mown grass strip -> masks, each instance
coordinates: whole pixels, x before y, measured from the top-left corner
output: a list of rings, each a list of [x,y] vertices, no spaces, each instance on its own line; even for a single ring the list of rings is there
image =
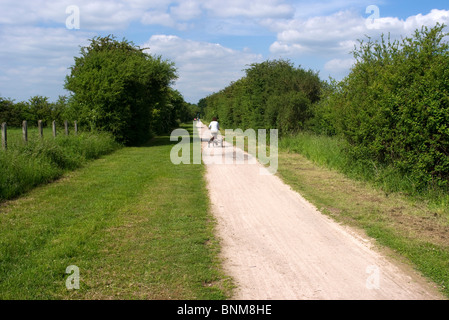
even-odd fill
[[[170,142],[169,137],[157,137],[146,146],[121,149],[65,176],[57,182],[37,188],[21,198],[4,204],[0,207],[0,299],[226,299],[229,293],[230,281],[222,272],[218,255],[219,247],[213,231],[214,221],[210,213],[208,196],[203,177],[204,165],[173,165],[170,160],[170,150],[175,142]],[[71,290],[66,289],[66,268],[71,265],[78,266],[80,273],[80,288]]]

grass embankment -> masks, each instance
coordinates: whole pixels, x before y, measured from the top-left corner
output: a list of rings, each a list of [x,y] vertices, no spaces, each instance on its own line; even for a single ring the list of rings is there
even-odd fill
[[[173,165],[170,161],[170,151],[174,143],[167,137],[157,137],[145,146],[123,148],[68,174],[54,183],[36,188],[23,197],[0,206],[0,298],[5,299],[225,299],[230,285],[229,279],[222,274],[217,256],[219,247],[213,233],[214,221],[209,210],[209,201],[203,177],[204,165]],[[71,265],[78,266],[80,273],[80,289],[69,291],[66,287],[66,268]]]
[[[62,176],[63,173],[79,168],[84,165],[89,161],[111,152],[120,147],[114,140],[111,135],[104,133],[80,133],[76,135],[71,134],[66,136],[60,132],[55,139],[52,135],[51,129],[45,129],[43,140],[38,135],[37,128],[29,129],[29,139],[27,143],[23,142],[21,129],[17,128],[8,128],[8,146],[7,150],[0,150],[0,201],[10,199],[24,193],[38,185],[52,181]]]
[[[408,178],[397,174],[392,167],[381,168],[371,163],[353,162],[344,152],[345,142],[336,138],[322,137],[303,133],[296,136],[283,138],[279,142],[279,174],[284,181],[300,193],[324,213],[329,215],[338,221],[354,226],[363,230],[380,244],[392,249],[396,252],[394,256],[399,257],[413,265],[416,269],[436,283],[443,293],[449,298],[449,195],[431,191],[419,194],[412,185],[408,185]]]

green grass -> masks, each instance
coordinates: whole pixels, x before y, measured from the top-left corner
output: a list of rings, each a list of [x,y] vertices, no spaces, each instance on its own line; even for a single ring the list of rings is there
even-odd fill
[[[174,143],[169,141],[169,137],[156,137],[147,146],[123,148],[92,162],[77,170],[66,174],[56,182],[36,188],[20,198],[6,203],[0,207],[0,299],[227,299],[232,285],[220,268],[218,240],[214,237],[214,221],[209,209],[210,205],[203,175],[204,165],[173,165],[170,161],[170,151]],[[80,271],[80,290],[67,290],[65,283],[68,276],[65,271],[69,265],[76,265]]]
[[[0,150],[0,201],[10,199],[20,195],[38,185],[52,181],[60,177],[63,173],[80,167],[84,165],[89,161],[98,157],[116,150],[120,145],[116,143],[111,135],[104,133],[80,133],[77,135],[68,135],[58,134],[55,139],[51,134],[51,130],[45,129],[44,136],[42,140],[37,134],[37,129],[29,131],[29,139],[27,143],[23,142],[21,134],[21,129],[13,128],[8,128],[8,146],[7,150]]]
[[[370,160],[362,160],[351,157],[347,151],[350,147],[344,139],[336,137],[320,136],[313,134],[302,132],[295,135],[283,137],[279,142],[279,148],[285,151],[298,153],[303,155],[310,160],[319,165],[336,170],[355,180],[365,181],[388,194],[393,193],[400,193],[410,197],[410,198],[428,202],[437,209],[444,209],[449,208],[449,194],[442,190],[431,189],[425,190],[418,190],[416,186],[412,183],[412,179],[408,176],[400,173],[398,169],[390,165],[382,165]]]

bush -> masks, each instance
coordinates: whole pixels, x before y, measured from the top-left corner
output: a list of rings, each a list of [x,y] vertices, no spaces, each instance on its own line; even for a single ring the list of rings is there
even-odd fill
[[[380,42],[360,42],[360,48],[353,53],[357,61],[348,77],[332,89],[329,95],[315,110],[319,120],[325,119],[331,122],[327,129],[346,138],[351,145],[350,152],[355,158],[374,161],[383,165],[393,165],[401,174],[409,176],[411,182],[420,190],[431,188],[449,188],[449,45],[442,40],[446,35],[443,31],[445,25],[438,25],[431,29],[425,27],[416,31],[413,37],[393,42],[382,37]]]
[[[66,77],[65,88],[73,93],[70,99],[68,114],[72,114],[79,121],[80,125],[87,126],[93,129],[105,131],[112,133],[118,142],[129,144],[137,144],[148,141],[152,133],[167,129],[175,123],[171,101],[171,90],[169,86],[176,77],[176,71],[172,62],[163,61],[160,57],[153,57],[126,40],[118,41],[112,36],[93,38],[89,46],[81,48],[81,56],[75,58],[75,64],[71,68],[71,73]]]

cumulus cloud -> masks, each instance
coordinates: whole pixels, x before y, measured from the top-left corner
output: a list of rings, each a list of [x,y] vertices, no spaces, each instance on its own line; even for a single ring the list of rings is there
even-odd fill
[[[82,27],[86,29],[105,30],[122,30],[134,21],[140,21],[145,24],[153,24],[178,28],[185,28],[187,22],[196,20],[204,15],[209,19],[221,19],[248,18],[252,19],[265,18],[291,18],[294,13],[294,9],[291,5],[285,4],[283,0],[255,0],[248,2],[237,0],[224,1],[220,0],[153,0],[149,1],[141,0],[60,0],[56,1],[40,0],[2,0],[0,4],[0,12],[9,12],[0,16],[0,24],[25,24],[29,25],[37,23],[64,23],[67,16],[65,10],[68,6],[75,5],[80,9]]]
[[[380,16],[371,21],[361,10],[372,4],[373,0],[323,0],[314,2],[302,0],[255,0],[249,1],[231,0],[22,0],[0,0],[0,41],[0,86],[10,92],[19,92],[22,85],[47,81],[54,83],[58,78],[60,85],[52,91],[61,90],[66,69],[73,63],[73,57],[90,38],[101,33],[127,34],[128,29],[134,35],[143,32],[134,27],[140,24],[145,26],[144,30],[157,30],[161,32],[157,27],[171,28],[177,36],[159,35],[151,37],[143,47],[150,46],[151,51],[173,60],[178,68],[180,77],[176,85],[190,101],[222,88],[244,74],[242,70],[248,64],[279,56],[313,65],[316,69],[332,73],[342,73],[351,63],[350,54],[359,39],[364,39],[366,35],[376,38],[382,33],[389,34],[394,39],[409,35],[422,25],[433,26],[437,22],[449,24],[449,10],[433,10],[426,14],[418,14],[402,19],[395,17]],[[67,14],[66,7],[76,5],[80,11],[80,30],[67,30],[66,25]],[[236,36],[235,47],[243,48],[237,50],[213,43],[206,41],[218,41],[223,35],[228,42],[231,36]],[[188,40],[183,37],[191,36],[195,32],[195,39],[205,39],[204,42]],[[253,53],[248,47],[265,52],[265,56]],[[50,90],[44,86],[44,95]],[[149,38],[151,34],[145,34],[144,39]]]
[[[218,0],[210,0],[208,1],[204,1],[204,8],[213,15],[219,17],[239,17],[256,18],[286,18],[293,17],[294,13],[294,9],[291,5],[283,3],[283,1],[273,0],[255,0],[248,2],[249,1],[233,0],[226,1]]]
[[[354,64],[356,59],[350,58],[347,59],[333,59],[324,64],[324,68],[327,72],[328,71],[333,74],[344,75],[346,75]]]
[[[244,75],[244,69],[250,64],[256,62],[261,62],[263,59],[261,55],[252,53],[247,50],[239,51],[228,48],[216,43],[202,42],[183,39],[177,36],[171,35],[154,35],[141,47],[149,47],[148,53],[162,56],[167,59],[174,62],[178,70],[179,78],[176,83],[176,88],[184,94],[186,100],[195,104],[200,99],[229,85],[231,81],[236,81]]]
[[[197,1],[189,0],[181,2],[178,6],[171,7],[170,11],[171,13],[175,19],[183,21],[192,20],[200,17],[202,13],[201,5],[202,4]]]
[[[69,73],[68,68],[74,64],[74,56],[79,55],[79,45],[87,45],[87,39],[93,35],[82,32],[77,32],[59,28],[42,28],[29,26],[20,28],[10,26],[0,29],[0,64],[0,74],[4,75],[0,81],[0,85],[3,94],[13,97],[21,97],[37,94],[49,96],[55,98],[60,94],[67,94],[63,89],[64,78]]]
[[[380,30],[385,32],[389,32],[395,35],[406,34],[411,34],[414,30],[419,29],[423,26],[434,26],[438,22],[442,23],[447,24],[449,23],[449,10],[442,10],[434,9],[429,13],[424,15],[422,14],[411,16],[404,20],[394,17],[380,17],[371,21],[366,21],[366,25],[367,29],[372,30]]]
[[[339,11],[330,15],[280,20],[267,19],[263,21],[264,25],[277,33],[277,40],[271,44],[270,51],[273,56],[287,56],[299,58],[307,56],[313,56],[317,58],[327,59],[323,66],[324,70],[332,74],[343,75],[348,72],[353,63],[353,59],[348,56],[358,43],[358,40],[364,40],[368,36],[376,40],[383,34],[389,34],[393,40],[406,36],[410,36],[415,30],[425,26],[433,27],[438,23],[449,24],[449,10],[434,10],[426,14],[419,14],[403,19],[395,17],[379,17],[373,20],[362,16],[359,11],[353,10]]]
[[[330,53],[348,53],[348,49],[351,50],[358,39],[363,39],[365,35],[379,37],[382,33],[386,34],[390,33],[392,37],[397,37],[409,35],[415,30],[423,25],[430,26],[434,26],[437,22],[449,24],[449,11],[443,10],[433,10],[429,13],[425,15],[420,14],[410,17],[405,20],[393,17],[380,17],[372,21],[362,16],[357,12],[353,10],[347,10],[338,12],[328,16],[323,16],[313,17],[306,19],[293,19],[285,21],[274,21],[276,22],[265,21],[271,28],[277,32],[277,39],[270,48],[273,53],[289,51],[298,53],[305,52],[312,52],[319,54],[323,52]],[[298,46],[303,50],[297,50]]]

